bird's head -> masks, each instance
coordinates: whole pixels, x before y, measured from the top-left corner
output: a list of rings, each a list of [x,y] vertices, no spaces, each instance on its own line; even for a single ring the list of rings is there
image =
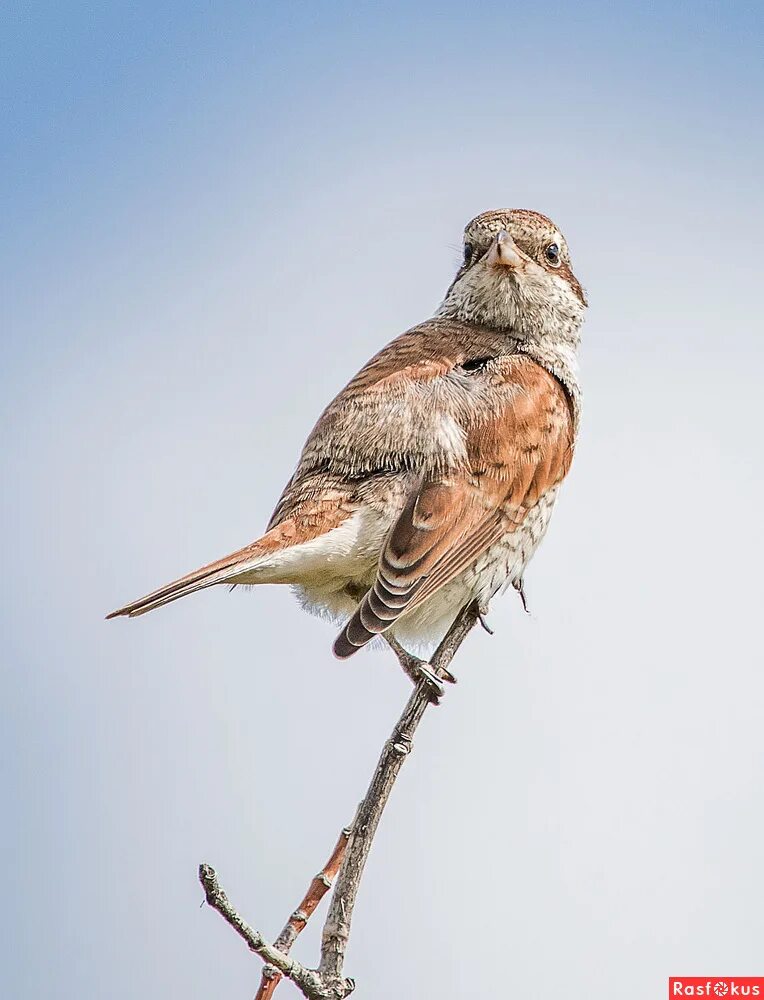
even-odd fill
[[[515,209],[484,212],[469,223],[464,230],[463,261],[437,314],[510,331],[522,339],[545,340],[558,338],[565,341],[577,340],[587,302],[581,286],[572,271],[568,247],[564,236],[550,219],[534,211]]]

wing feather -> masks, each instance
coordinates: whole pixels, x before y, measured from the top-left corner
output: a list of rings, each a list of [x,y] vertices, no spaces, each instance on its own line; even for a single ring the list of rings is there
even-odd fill
[[[564,389],[550,373],[525,356],[505,357],[492,373],[492,388],[499,401],[489,409],[476,407],[464,424],[467,466],[423,480],[411,495],[390,531],[379,560],[376,581],[334,644],[336,655],[346,658],[461,574],[503,536],[515,531],[542,496],[564,478],[571,462],[573,442],[573,415]]]

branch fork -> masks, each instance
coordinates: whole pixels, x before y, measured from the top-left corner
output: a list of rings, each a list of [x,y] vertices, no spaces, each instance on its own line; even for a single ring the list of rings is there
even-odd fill
[[[390,736],[384,745],[372,779],[350,828],[344,829],[323,869],[312,880],[304,897],[272,945],[246,922],[232,905],[213,868],[205,863],[199,866],[199,878],[208,904],[219,913],[254,953],[258,954],[265,962],[255,1000],[269,1000],[282,978],[290,979],[309,1000],[345,1000],[355,989],[355,980],[344,976],[343,969],[356,897],[376,830],[400,769],[412,750],[414,734],[428,706],[434,703],[432,681],[424,674],[420,674],[406,705]],[[429,663],[429,671],[440,681],[453,679],[448,667],[466,636],[482,617],[483,610],[474,602],[462,609]],[[320,960],[318,969],[310,969],[291,958],[289,952],[310,917],[337,878],[323,930]],[[400,660],[400,653],[394,644],[393,648]]]

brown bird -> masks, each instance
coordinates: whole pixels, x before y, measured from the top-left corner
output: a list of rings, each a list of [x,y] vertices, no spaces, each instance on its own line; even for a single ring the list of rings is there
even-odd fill
[[[576,359],[586,300],[572,269],[567,244],[559,229],[545,216],[528,210],[499,210],[479,214],[464,230],[464,259],[434,317],[400,335],[371,359],[328,406],[306,441],[296,470],[280,498],[265,534],[248,546],[203,567],[111,613],[133,617],[215,584],[290,584],[306,608],[345,622],[333,648],[339,658],[349,657],[380,633],[405,656],[397,640],[423,644],[442,635],[465,603],[478,600],[481,607],[510,583],[522,593],[523,571],[545,533],[560,485],[570,467],[579,419],[580,397]]]

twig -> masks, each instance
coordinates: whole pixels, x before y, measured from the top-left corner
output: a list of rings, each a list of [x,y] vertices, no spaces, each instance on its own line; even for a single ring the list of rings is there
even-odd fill
[[[279,980],[277,976],[291,979],[308,1000],[345,1000],[355,988],[355,980],[343,976],[343,966],[357,893],[375,833],[399,771],[412,748],[414,734],[428,706],[433,703],[431,682],[424,676],[415,687],[390,737],[385,744],[367,792],[358,809],[348,837],[345,830],[325,869],[313,881],[299,909],[292,915],[274,944],[269,944],[260,933],[248,925],[234,908],[219,883],[216,872],[209,865],[201,864],[198,875],[208,904],[216,909],[252,950],[267,962],[256,1000],[268,1000]],[[318,970],[309,969],[289,957],[288,951],[329,886],[322,878],[333,863],[341,866],[323,930],[320,962]],[[464,639],[480,618],[482,611],[476,601],[462,609],[430,661],[431,670],[439,680],[450,677],[449,666]],[[271,983],[275,983],[269,992],[263,992]],[[269,966],[275,970],[272,977],[269,973]]]
[[[313,879],[298,907],[292,914],[274,943],[274,947],[286,956],[299,935],[306,925],[308,920],[334,882],[343,859],[350,834],[350,828],[344,828],[328,860],[321,871]],[[266,964],[263,969],[260,985],[254,1000],[270,1000],[283,975],[274,965]]]
[[[267,942],[260,933],[247,924],[232,905],[219,883],[217,874],[213,868],[206,864],[200,864],[199,869],[199,880],[204,890],[207,903],[218,912],[245,942],[250,950],[258,954],[268,963],[273,966],[284,976],[291,979],[310,1000],[330,1000],[333,995],[325,990],[320,976],[313,970],[309,970]]]
[[[426,679],[422,679],[416,686],[382,752],[367,792],[359,807],[352,829],[350,840],[331,901],[323,932],[319,974],[325,984],[334,988],[338,997],[347,996],[350,991],[343,993],[343,964],[351,926],[352,915],[360,882],[378,824],[398,774],[412,747],[414,734],[431,700],[431,688]],[[437,677],[445,677],[450,663],[469,632],[479,619],[481,612],[476,602],[467,606],[461,611],[431,659],[430,666]]]

